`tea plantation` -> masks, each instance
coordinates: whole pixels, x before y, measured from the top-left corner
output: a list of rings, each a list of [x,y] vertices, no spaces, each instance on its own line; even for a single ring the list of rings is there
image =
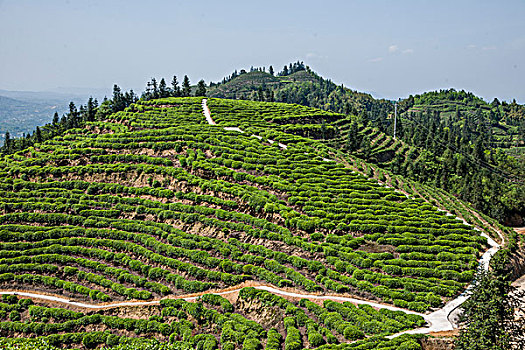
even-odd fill
[[[419,198],[379,183],[352,169],[353,159],[341,157],[315,135],[332,133],[342,115],[295,105],[214,99],[207,100],[215,125],[209,125],[202,113],[202,98],[168,98],[138,102],[117,113],[0,159],[0,288],[56,295],[95,305],[130,300],[161,301],[155,305],[105,309],[94,311],[4,295],[0,307],[0,347],[8,349],[105,346],[120,349],[373,349],[420,349],[417,337],[406,335],[389,340],[385,336],[425,325],[421,315],[355,304],[284,297],[249,287],[243,288],[234,299],[206,293],[236,286],[268,285],[302,294],[333,294],[351,296],[422,313],[438,308],[462,292],[473,278],[481,255],[489,246],[478,230]],[[387,139],[373,141],[379,147],[397,149],[405,146]],[[199,292],[198,302],[176,298]],[[447,195],[436,190],[436,200]]]

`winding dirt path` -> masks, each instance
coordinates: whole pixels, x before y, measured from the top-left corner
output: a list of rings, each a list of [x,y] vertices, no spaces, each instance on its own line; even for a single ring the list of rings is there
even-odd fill
[[[35,293],[23,291],[0,291],[0,295],[7,294],[16,295],[36,299],[64,304],[86,309],[107,309],[121,307],[155,305],[159,305],[161,300],[170,299],[182,299],[188,301],[196,300],[201,296],[205,294],[226,295],[240,292],[240,290],[250,285],[239,285],[222,290],[214,291],[208,291],[186,295],[165,297],[160,299],[148,301],[128,301],[112,303],[106,303],[94,304],[79,302],[51,294]],[[420,315],[426,319],[427,315],[410,310],[406,310],[392,305],[369,301],[335,294],[333,295],[307,294],[281,289],[271,285],[262,284],[260,285],[251,285],[251,287],[287,297],[299,299],[324,300],[330,300],[344,302],[350,302],[354,304],[366,304],[376,308],[383,308],[395,311],[401,311],[410,314]]]

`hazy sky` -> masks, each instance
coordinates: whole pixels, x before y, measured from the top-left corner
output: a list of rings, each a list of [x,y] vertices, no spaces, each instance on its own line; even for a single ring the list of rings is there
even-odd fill
[[[397,98],[424,91],[450,87],[472,91],[490,101],[493,97],[525,103],[525,1],[442,0],[438,1],[375,1],[371,0],[309,1],[239,1],[217,0],[212,1],[54,0],[0,0],[0,89],[19,90],[45,90],[64,87],[110,88],[115,82],[125,89],[142,91],[146,81],[153,77],[189,76],[193,83],[201,79],[218,81],[236,69],[272,65],[278,70],[291,61],[301,60],[323,76],[357,90],[370,92],[377,97]]]

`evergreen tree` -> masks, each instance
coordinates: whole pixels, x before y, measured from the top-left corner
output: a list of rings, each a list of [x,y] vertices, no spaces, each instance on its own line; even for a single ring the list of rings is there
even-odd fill
[[[361,142],[360,146],[361,152],[363,156],[365,159],[369,158],[371,151],[371,141],[368,135],[365,134],[362,139]]]
[[[153,77],[151,80],[151,84],[152,92],[151,90],[152,98],[154,99],[159,98],[159,91],[156,79]]]
[[[112,104],[112,108],[113,112],[124,110],[125,106],[124,96],[123,95],[120,88],[117,84],[114,84],[113,91]]]
[[[261,86],[259,86],[257,92],[257,99],[255,100],[260,101],[264,101],[264,96],[263,87]]]
[[[201,96],[206,96],[206,85],[204,80],[200,80],[198,83],[197,88],[195,94],[196,97]]]
[[[79,118],[87,120],[87,107],[83,105],[80,105],[79,110]]]
[[[479,159],[484,160],[484,150],[482,138],[481,136],[477,138],[474,144],[473,151],[473,156]]]
[[[455,350],[492,350],[525,349],[525,324],[524,319],[515,319],[516,311],[520,310],[520,297],[524,297],[511,284],[509,264],[509,250],[502,250],[494,256],[491,263],[492,269],[488,271],[479,271],[470,297],[462,306],[463,312],[460,318],[460,334],[455,343]]]
[[[86,107],[87,107],[86,114],[86,119],[89,121],[93,121],[95,116],[96,108],[95,102],[91,96],[88,100]],[[58,114],[57,116],[57,122],[58,120]]]
[[[183,80],[182,87],[182,91],[181,95],[184,97],[187,97],[191,95],[191,88],[190,81],[187,75],[185,75]]]
[[[38,125],[36,128],[35,135],[35,139],[37,143],[41,143],[42,141],[42,134],[40,129]]]
[[[133,103],[134,103],[138,101],[138,97],[137,97],[132,89],[130,91],[125,93],[124,96],[123,101],[124,99],[124,109]]]
[[[176,75],[174,75],[172,79],[171,84],[172,88],[171,89],[172,95],[173,97],[177,97],[181,96],[181,91],[179,86],[178,83]]]
[[[160,81],[159,86],[159,97],[162,98],[169,97],[169,91],[168,89],[164,78],[163,77]]]
[[[347,137],[347,140],[346,147],[349,152],[353,152],[357,150],[360,147],[361,143],[361,139],[360,139],[358,131],[359,131],[358,124],[356,120],[353,120],[350,125]]]
[[[402,118],[398,117],[396,123],[396,138],[403,138],[404,134],[404,130]]]
[[[270,65],[269,70],[269,75],[270,73],[273,77],[274,74],[274,71],[273,66]]]
[[[77,108],[75,105],[75,103],[71,101],[69,104],[69,116],[71,119],[76,118],[78,113]]]
[[[367,127],[369,123],[369,117],[367,112],[365,111],[363,111],[360,115],[360,122],[364,125],[362,126]]]
[[[53,122],[52,120],[53,125],[56,125],[54,126],[58,125],[59,121],[59,117],[58,112],[55,112],[53,118]]]
[[[6,131],[5,136],[3,150],[4,148],[4,152],[9,153],[9,152],[11,148],[11,139],[9,131]]]

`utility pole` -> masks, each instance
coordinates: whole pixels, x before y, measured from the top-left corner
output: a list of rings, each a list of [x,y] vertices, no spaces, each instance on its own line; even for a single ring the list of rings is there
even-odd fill
[[[397,114],[397,100],[395,103],[395,109],[394,126],[394,132],[393,136],[395,140],[396,138],[396,130]]]

